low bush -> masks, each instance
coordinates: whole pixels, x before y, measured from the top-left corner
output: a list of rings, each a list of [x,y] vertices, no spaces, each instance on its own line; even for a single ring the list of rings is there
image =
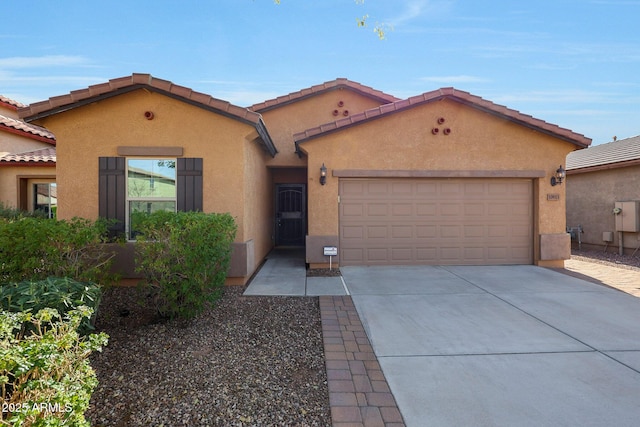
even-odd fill
[[[43,280],[15,282],[0,286],[0,309],[12,312],[28,311],[35,313],[45,308],[53,308],[63,315],[79,306],[87,306],[93,310],[94,316],[83,320],[80,325],[79,333],[86,334],[93,329],[93,321],[101,299],[101,287],[91,282],[87,283],[79,282],[69,278],[57,278],[51,277]]]
[[[109,274],[113,252],[104,244],[107,240],[107,222],[103,220],[91,221],[86,219],[58,220],[19,216],[12,219],[0,218],[0,283],[16,282],[43,279],[51,276],[60,277],[69,277],[80,281],[107,282],[115,279]]]
[[[173,212],[159,211],[151,214],[140,214],[136,221],[138,231],[136,247],[136,271],[142,273],[148,285],[152,287],[158,313],[162,316],[172,318],[176,317],[189,319],[202,312],[208,303],[213,303],[218,299],[229,268],[232,245],[238,228],[230,214],[207,214],[199,212]]]
[[[0,202],[0,218],[11,219],[15,219],[27,217],[46,218],[46,213],[40,210],[32,211],[26,211],[11,207],[8,206]]]
[[[103,333],[80,337],[77,330],[83,319],[91,318],[92,310],[85,306],[80,306],[61,317],[57,310],[50,308],[43,309],[34,314],[27,312],[13,313],[0,310],[0,390],[3,398],[0,426],[65,426],[82,427],[91,425],[85,420],[84,413],[88,408],[91,395],[97,384],[96,374],[89,364],[88,357],[93,351],[99,351],[107,344],[108,336]]]

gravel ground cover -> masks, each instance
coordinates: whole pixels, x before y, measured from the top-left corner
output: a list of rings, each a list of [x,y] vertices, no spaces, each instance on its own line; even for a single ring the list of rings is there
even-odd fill
[[[608,252],[601,250],[590,250],[588,251],[584,250],[580,251],[576,250],[572,250],[572,258],[574,259],[611,265],[621,268],[636,270],[640,270],[640,250],[634,255],[630,254],[620,255],[617,251],[617,247],[615,252],[609,252],[613,250],[610,248]]]
[[[105,291],[95,327],[110,334],[109,344],[102,352],[91,356],[91,363],[97,373],[99,384],[93,395],[87,416],[93,426],[307,426],[330,426],[331,422],[318,298],[284,297],[243,297],[244,287],[227,287],[219,304],[188,323],[176,321],[157,322],[143,292],[128,286]]]

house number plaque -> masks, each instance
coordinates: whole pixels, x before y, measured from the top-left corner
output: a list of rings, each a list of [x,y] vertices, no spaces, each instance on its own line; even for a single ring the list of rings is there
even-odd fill
[[[560,194],[547,194],[547,200],[550,201],[559,201],[560,199]]]

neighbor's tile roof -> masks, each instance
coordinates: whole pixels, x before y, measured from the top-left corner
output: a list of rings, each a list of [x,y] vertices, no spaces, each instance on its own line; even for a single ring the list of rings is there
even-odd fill
[[[265,148],[273,157],[277,152],[264,125],[261,115],[246,108],[240,107],[206,94],[194,91],[186,87],[174,84],[169,81],[156,78],[148,74],[135,73],[130,76],[112,79],[107,82],[90,86],[85,89],[77,90],[65,95],[53,97],[41,102],[34,103],[18,110],[19,116],[28,122],[89,104],[101,100],[143,88],[157,92],[207,110],[254,125],[262,139]]]
[[[0,103],[6,104],[14,109],[21,108],[27,106],[17,101],[11,99],[2,95],[0,95]]]
[[[569,130],[522,113],[518,111],[497,104],[466,92],[451,88],[442,88],[437,90],[380,106],[346,118],[319,126],[294,135],[296,145],[309,139],[347,127],[402,111],[423,104],[446,99],[455,101],[528,127],[541,132],[572,143],[580,147],[588,147],[591,143],[591,139]]]
[[[345,78],[337,78],[337,79],[307,88],[269,100],[255,104],[249,107],[251,111],[262,112],[289,104],[294,102],[299,101],[318,94],[338,89],[347,88],[366,96],[377,100],[385,104],[400,100],[394,96],[361,84],[356,82],[351,81]]]
[[[6,131],[41,141],[55,144],[55,136],[45,128],[19,120],[0,115],[0,131]]]
[[[56,161],[56,148],[50,147],[21,153],[9,154],[0,157],[0,164],[9,165],[23,164],[24,165],[55,165]]]
[[[566,163],[566,170],[574,173],[628,166],[635,164],[640,164],[640,135],[607,143],[593,146],[587,149],[579,150],[569,153]]]

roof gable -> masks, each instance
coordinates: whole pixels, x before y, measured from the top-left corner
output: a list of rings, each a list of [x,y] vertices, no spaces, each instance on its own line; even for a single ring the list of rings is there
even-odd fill
[[[259,114],[250,110],[193,90],[183,86],[176,85],[169,81],[155,78],[149,74],[134,73],[130,76],[112,79],[105,83],[90,86],[85,89],[77,90],[65,95],[50,98],[19,109],[17,114],[26,121],[31,121],[50,116],[87,105],[103,99],[109,98],[140,89],[144,89],[156,92],[192,105],[254,126],[260,136],[265,149],[274,157],[277,151]]]
[[[442,88],[440,89],[380,106],[346,118],[319,126],[294,135],[294,139],[297,145],[313,138],[372,120],[400,112],[421,105],[446,99],[454,101],[485,112],[566,141],[574,144],[581,148],[591,145],[591,139],[569,130],[522,113],[518,111],[497,104],[466,92],[451,88]]]
[[[281,107],[303,100],[316,95],[339,89],[345,89],[353,91],[366,97],[374,99],[382,104],[394,102],[399,100],[399,98],[356,82],[351,81],[345,78],[337,78],[337,79],[307,88],[250,106],[249,109],[258,112],[262,112]]]
[[[587,149],[574,151],[567,156],[566,166],[567,172],[577,173],[635,165],[640,163],[640,135],[632,137],[594,146]]]

